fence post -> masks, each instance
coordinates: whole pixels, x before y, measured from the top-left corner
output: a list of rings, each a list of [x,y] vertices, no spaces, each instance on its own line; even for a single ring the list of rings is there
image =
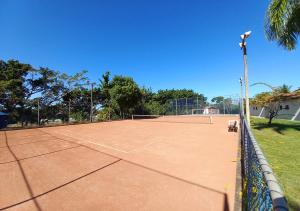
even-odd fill
[[[178,107],[177,100],[176,98],[175,100],[176,106],[176,115],[178,115],[178,110],[177,109],[178,109],[177,105]]]
[[[91,95],[90,99],[91,97],[90,104],[90,108],[91,106],[90,111],[90,122],[94,121],[92,120],[93,112],[93,83],[91,83]]]
[[[68,102],[68,123],[70,123],[70,99]]]
[[[199,101],[197,96],[197,103],[196,108],[199,109]]]
[[[186,116],[188,113],[188,108],[187,101],[187,97],[186,99]]]
[[[38,114],[38,121],[37,122],[39,127],[40,123],[40,103],[38,98],[38,112],[37,110]]]

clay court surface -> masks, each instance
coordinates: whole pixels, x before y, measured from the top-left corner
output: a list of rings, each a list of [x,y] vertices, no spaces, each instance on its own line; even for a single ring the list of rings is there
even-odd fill
[[[207,124],[202,117],[176,117],[161,121],[143,120],[130,120],[43,128],[11,131],[0,131],[0,209],[15,210],[178,210],[234,210],[238,138],[238,133],[227,133],[227,120],[239,118],[234,116],[213,117],[213,124]]]

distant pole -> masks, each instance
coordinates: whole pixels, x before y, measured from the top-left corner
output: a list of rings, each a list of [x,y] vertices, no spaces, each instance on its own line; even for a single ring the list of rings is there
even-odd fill
[[[91,108],[90,113],[90,122],[94,121],[92,120],[93,112],[93,87],[94,83],[91,83],[91,95],[90,93],[91,97],[90,96],[91,100],[91,107],[90,110]]]
[[[223,114],[225,115],[226,114],[225,107],[225,101],[223,99]]]
[[[240,107],[242,115],[244,116],[244,108],[242,107],[244,107],[243,103],[244,105],[243,98],[243,81],[241,76],[240,81]]]
[[[186,116],[188,113],[188,108],[187,101],[187,97],[186,99]]]
[[[71,114],[70,107],[70,100],[69,98],[68,105],[68,121],[70,124],[70,112]]]
[[[37,110],[38,114],[38,127],[40,124],[40,105],[39,98],[37,104],[38,102],[38,112]]]
[[[196,107],[198,110],[199,106],[199,100],[197,96],[197,105]]]
[[[178,115],[178,110],[177,99],[175,99],[176,107],[176,115]]]

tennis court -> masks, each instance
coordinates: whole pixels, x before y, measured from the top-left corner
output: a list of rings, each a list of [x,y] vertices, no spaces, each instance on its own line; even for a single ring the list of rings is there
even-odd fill
[[[197,116],[163,117],[117,121],[76,125],[9,131],[0,131],[0,209],[15,210],[230,210],[234,209],[238,139],[238,133],[228,133],[227,128],[227,120],[238,119],[238,116],[215,116],[211,117]]]

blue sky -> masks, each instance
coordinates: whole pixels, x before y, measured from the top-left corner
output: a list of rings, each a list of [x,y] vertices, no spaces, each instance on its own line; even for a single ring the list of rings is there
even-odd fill
[[[227,95],[239,93],[239,77],[243,75],[243,66],[242,53],[238,45],[240,41],[239,34],[252,29],[252,34],[248,41],[248,49],[249,79],[250,84],[257,82],[266,82],[275,86],[285,83],[295,88],[300,87],[299,75],[300,59],[299,50],[289,52],[284,50],[275,43],[267,41],[264,34],[264,27],[265,13],[269,1],[253,0],[210,1],[172,0],[87,0],[83,1],[75,0],[0,0],[0,59],[17,59],[25,63],[29,63],[36,67],[42,66],[72,74],[78,71],[85,69],[89,71],[88,76],[95,81],[108,69],[113,75],[118,74],[132,76],[140,86],[150,87],[155,91],[159,89],[184,88],[193,89],[210,97],[218,95]],[[262,86],[250,87],[250,96],[267,89]]]

